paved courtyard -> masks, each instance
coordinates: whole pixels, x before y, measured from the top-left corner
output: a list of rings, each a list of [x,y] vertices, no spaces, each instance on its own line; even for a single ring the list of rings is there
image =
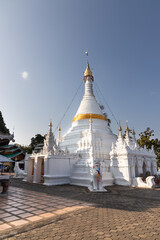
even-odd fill
[[[19,180],[12,179],[12,183],[9,189],[8,195],[0,195],[0,239],[14,239],[18,240],[29,239],[74,239],[111,239],[146,239],[150,240],[153,239],[160,240],[160,189],[137,189],[115,186],[107,188],[108,192],[104,193],[91,193],[85,188],[73,186],[57,186],[47,187],[42,185],[26,183]]]

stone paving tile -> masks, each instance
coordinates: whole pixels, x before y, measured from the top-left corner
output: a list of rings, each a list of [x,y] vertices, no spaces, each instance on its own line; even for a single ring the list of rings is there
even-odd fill
[[[18,210],[18,209],[15,211],[10,211],[12,214],[17,215],[24,213],[26,212],[22,210]]]
[[[15,216],[10,216],[12,217],[1,218],[4,220],[2,221],[8,222],[15,221],[13,220],[18,220],[19,218]]]
[[[30,223],[40,222],[44,221],[43,226],[39,227],[37,224],[34,230],[27,230],[8,239],[27,239],[78,239],[109,239],[113,240],[124,239],[144,239],[148,240],[153,239],[160,240],[160,200],[160,191],[151,190],[146,193],[144,189],[135,189],[116,187],[111,187],[111,193],[96,194],[87,192],[85,188],[70,186],[62,186],[46,187],[39,185],[26,184],[17,182],[20,186],[16,187],[10,187],[8,196],[4,196],[0,198],[0,231],[9,231],[15,227],[20,227]],[[46,224],[46,219],[53,219],[59,215],[63,216],[55,222]],[[16,217],[20,220],[7,222],[3,218],[9,219],[9,217]],[[65,218],[66,214],[70,213],[79,208],[78,213],[74,212]],[[14,208],[14,211],[6,211],[11,208]],[[5,217],[1,217],[4,214],[10,214]],[[19,210],[25,213],[20,214]],[[83,207],[85,207],[85,212]]]
[[[35,216],[27,218],[27,220],[32,222],[37,221],[42,219],[42,217],[38,216]]]
[[[24,205],[26,204],[23,205],[18,207],[18,209],[24,209],[28,208],[28,205]],[[22,201],[22,200],[21,199],[21,201]]]
[[[7,206],[5,206],[5,211],[9,212],[16,211],[18,208]]]
[[[8,224],[1,224],[0,226],[0,230],[5,230],[9,228],[10,228],[12,227]]]
[[[2,214],[6,212],[4,210],[0,210],[0,214]],[[0,205],[0,207],[1,207],[1,206]]]
[[[13,216],[9,213],[7,211],[6,213],[0,214],[0,219],[2,222],[2,218],[9,217]]]
[[[26,213],[22,214],[17,215],[22,218],[27,218],[33,216],[33,214],[31,213]]]
[[[45,213],[43,214],[42,214],[39,216],[45,218],[52,217],[55,215],[53,213]]]
[[[37,228],[26,233],[16,235],[16,240],[27,239],[34,239],[33,236],[39,239],[48,239],[49,236],[52,239],[87,239],[109,239],[113,240],[122,239],[145,239],[149,240],[154,238],[158,240],[160,235],[160,229],[155,227],[155,225],[153,221],[149,219],[146,222],[146,216],[145,212],[140,214],[139,212],[132,212],[118,209],[114,210],[108,206],[108,208],[98,208],[96,207],[91,209],[89,208],[84,212],[59,221],[40,228]],[[156,218],[157,209],[153,209],[151,214]],[[150,232],[145,231],[149,225],[151,229]],[[8,240],[13,240],[14,238],[13,236],[12,238],[8,238]],[[158,214],[157,219],[160,217],[160,214]],[[133,223],[136,226],[133,229]]]
[[[41,210],[38,210],[31,212],[36,215],[39,214],[45,213],[45,211]]]
[[[23,219],[19,220],[15,221],[9,223],[12,225],[17,226],[23,225],[28,223],[28,221]]]

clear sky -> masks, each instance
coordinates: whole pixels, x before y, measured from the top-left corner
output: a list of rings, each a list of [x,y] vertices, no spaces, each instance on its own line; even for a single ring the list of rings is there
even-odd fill
[[[86,58],[84,53],[87,49],[89,53],[89,62],[97,84],[117,119],[122,121],[123,130],[127,119],[130,128],[134,127],[137,134],[149,127],[155,131],[155,136],[160,138],[160,41],[160,0],[153,0],[35,0],[0,0],[0,107],[7,126],[12,131],[15,127],[15,141],[20,144],[29,144],[31,137],[38,133],[45,134],[48,130],[48,124],[51,117],[53,122],[53,130],[57,126],[83,79],[83,73],[86,67]],[[71,125],[72,121],[83,95],[84,83],[61,124],[63,134]],[[108,108],[105,109],[112,121],[111,128],[117,135],[117,125]],[[105,105],[101,98],[95,93],[97,100]]]

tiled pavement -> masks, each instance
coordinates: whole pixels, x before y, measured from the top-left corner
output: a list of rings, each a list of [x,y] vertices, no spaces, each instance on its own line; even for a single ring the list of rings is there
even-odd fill
[[[9,190],[9,194],[7,195],[1,195],[0,200],[0,231],[4,230],[32,222],[46,218],[54,216],[60,213],[60,210],[71,211],[71,207],[77,207],[74,209],[78,209],[84,205],[84,203],[79,201],[67,199],[63,198],[59,196],[50,196],[44,193],[40,193],[10,186]]]
[[[89,193],[85,188],[69,186],[46,187],[39,185],[25,184],[27,183],[17,182],[13,182],[13,186],[10,187],[9,194],[5,196],[3,195],[0,196],[0,239],[14,239],[18,240],[41,239],[86,239],[106,239],[110,240],[125,239],[153,239],[160,240],[160,190],[155,190],[137,189],[117,187],[109,187],[110,191],[106,193]]]

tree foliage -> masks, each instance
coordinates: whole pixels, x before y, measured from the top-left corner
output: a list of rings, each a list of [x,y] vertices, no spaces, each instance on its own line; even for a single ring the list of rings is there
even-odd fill
[[[158,140],[157,137],[154,141],[154,151],[157,156],[157,164],[159,168],[160,166],[160,140]]]
[[[10,134],[9,129],[7,128],[2,115],[2,113],[0,110],[0,132],[4,133],[5,134]]]
[[[27,146],[19,145],[19,146],[22,150],[24,153],[25,155],[26,153],[31,154],[32,152],[32,147],[31,146]]]
[[[154,130],[152,130],[149,128],[148,127],[145,131],[140,133],[139,135],[140,137],[137,141],[140,147],[144,148],[144,145],[147,149],[151,149],[152,147],[153,145],[154,147],[154,139],[152,139],[150,138],[154,136]]]
[[[153,147],[155,153],[157,157],[157,164],[160,168],[160,139],[159,141],[156,137],[156,139],[153,138],[154,134],[154,130],[152,130],[149,128],[147,128],[143,133],[142,131],[139,135],[140,137],[137,141],[140,147],[144,148],[145,146],[148,150],[151,149]]]
[[[33,136],[31,139],[31,142],[29,146],[33,149],[32,150],[39,144],[43,144],[45,136],[43,136],[40,134],[36,134],[34,138]]]
[[[29,146],[27,146],[19,145],[19,146],[23,151],[25,153],[31,154],[35,147],[39,144],[43,144],[45,136],[43,136],[40,134],[36,134],[34,138],[33,136],[31,139],[31,144],[30,142]]]

